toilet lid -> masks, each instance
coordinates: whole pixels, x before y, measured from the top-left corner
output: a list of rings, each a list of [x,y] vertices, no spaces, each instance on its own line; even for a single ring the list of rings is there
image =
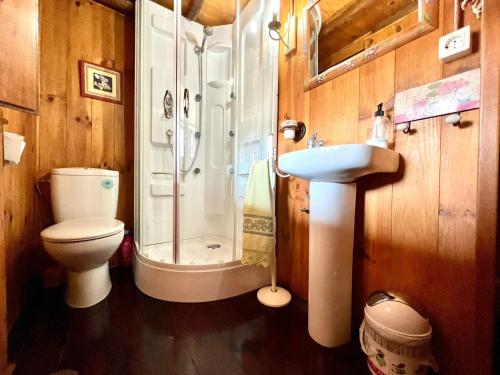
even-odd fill
[[[41,232],[41,237],[45,240],[51,242],[76,242],[107,237],[118,233],[124,229],[124,224],[120,220],[105,218],[84,218],[78,219],[68,220],[58,223],[47,228]]]

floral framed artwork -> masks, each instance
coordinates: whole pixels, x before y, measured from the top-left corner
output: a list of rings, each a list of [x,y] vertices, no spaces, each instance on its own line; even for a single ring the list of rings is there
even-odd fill
[[[480,102],[480,68],[468,71],[437,81],[433,82],[401,92],[395,94],[395,109],[394,120],[396,124],[414,121],[448,114],[461,112],[479,108]]]
[[[80,74],[80,92],[81,96],[90,98],[119,104],[123,104],[123,91],[122,72],[115,70],[96,64],[87,61],[81,60],[79,62]]]

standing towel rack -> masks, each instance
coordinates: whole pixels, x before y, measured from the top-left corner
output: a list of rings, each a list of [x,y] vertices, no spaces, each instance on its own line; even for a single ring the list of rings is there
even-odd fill
[[[266,306],[276,308],[282,307],[288,305],[290,302],[292,297],[290,292],[284,288],[277,285],[277,269],[276,246],[276,241],[275,239],[274,247],[272,251],[270,268],[271,278],[271,284],[260,288],[257,293],[257,298],[259,302]],[[276,147],[272,147],[272,155],[269,157],[271,165],[272,171],[277,175],[284,178],[288,177],[290,175],[282,174],[277,166],[276,157],[277,151]],[[276,189],[275,179],[270,173],[270,184],[274,192],[273,197],[273,205],[272,203],[273,210],[272,214],[274,223],[273,225],[274,229],[274,237],[276,240],[276,220],[275,203],[276,195],[275,197]],[[253,159],[255,162],[255,153],[253,153]]]

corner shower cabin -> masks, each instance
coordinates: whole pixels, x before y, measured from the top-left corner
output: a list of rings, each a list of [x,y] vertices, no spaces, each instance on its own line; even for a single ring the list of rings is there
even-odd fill
[[[134,268],[136,285],[147,294],[164,300],[189,302],[215,300],[240,294],[269,283],[269,270],[241,265],[242,207],[252,160],[273,159],[277,113],[277,87],[278,43],[269,37],[267,25],[279,12],[279,0],[230,1],[219,11],[227,13],[228,24],[217,25],[207,20],[191,20],[176,7],[182,1],[175,1],[173,10],[149,0],[141,0],[136,3],[137,52],[136,69],[136,99],[135,232],[136,250]],[[203,6],[215,6],[210,0],[206,0]]]

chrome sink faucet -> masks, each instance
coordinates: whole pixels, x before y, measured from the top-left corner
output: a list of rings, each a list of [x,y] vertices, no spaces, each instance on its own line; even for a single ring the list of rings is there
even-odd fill
[[[324,146],[325,142],[326,141],[320,140],[318,138],[318,133],[316,132],[314,132],[312,136],[312,137],[307,140],[307,147],[310,148],[315,148]]]

